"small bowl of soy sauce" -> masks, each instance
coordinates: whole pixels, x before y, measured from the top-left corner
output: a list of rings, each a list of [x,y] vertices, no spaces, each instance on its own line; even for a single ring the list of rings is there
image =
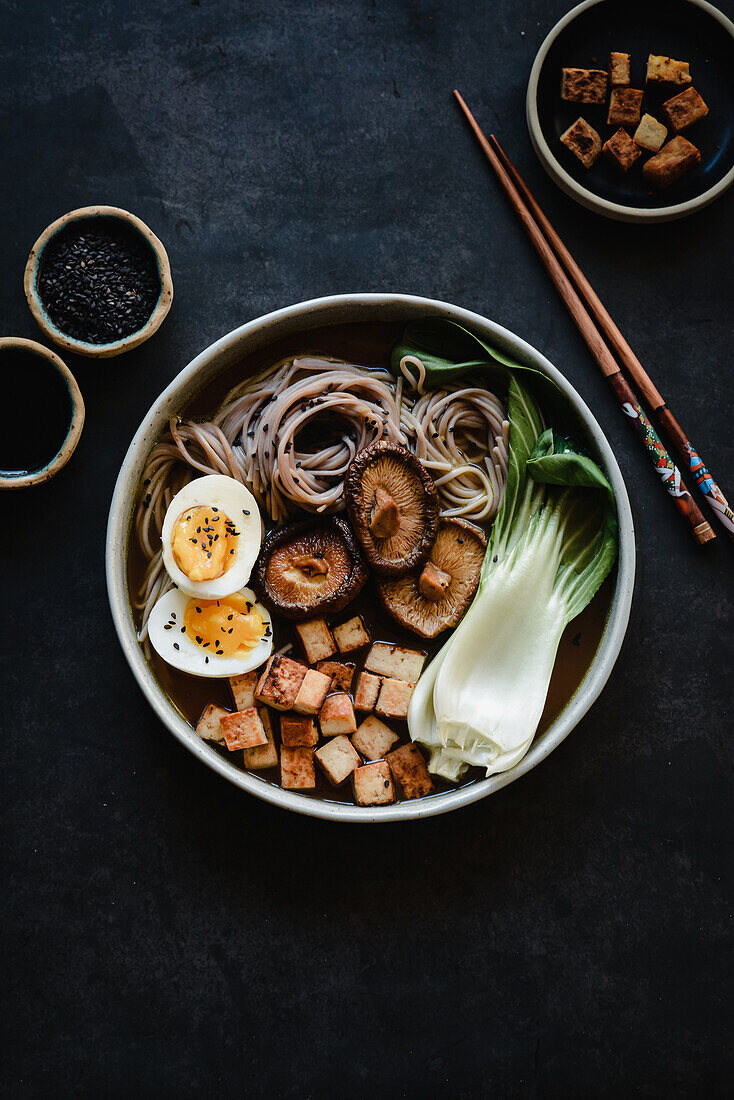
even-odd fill
[[[80,438],[85,416],[84,402],[75,378],[58,355],[35,341],[13,337],[0,338],[0,385],[8,415],[5,419],[0,437],[0,489],[19,489],[47,481],[64,467],[73,453]]]
[[[128,211],[112,206],[88,206],[67,213],[47,227],[32,247],[25,270],[24,285],[27,300],[36,321],[46,336],[58,345],[77,354],[98,358],[116,356],[141,344],[156,332],[170,309],[173,293],[170,265],[164,246],[147,225]]]

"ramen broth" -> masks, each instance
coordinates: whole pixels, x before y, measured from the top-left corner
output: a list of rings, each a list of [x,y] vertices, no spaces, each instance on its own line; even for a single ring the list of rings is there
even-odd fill
[[[390,349],[403,329],[403,324],[370,324],[339,325],[298,334],[263,348],[224,371],[179,411],[180,416],[206,418],[222,403],[230,390],[245,378],[286,356],[310,349],[372,367],[389,364]],[[570,623],[561,639],[545,706],[535,738],[544,734],[576,694],[596,654],[609,614],[614,588],[613,573],[580,615]],[[192,676],[171,667],[152,650],[150,663],[158,682],[184,718],[194,728],[204,708],[211,702],[232,710],[233,704],[227,680]],[[429,662],[441,648],[449,635],[447,631],[436,639],[424,640],[404,629],[383,611],[372,589],[371,579],[363,591],[337,616],[326,616],[331,626],[360,613],[373,641],[385,641],[428,653]],[[300,657],[300,645],[291,623],[273,614],[274,652],[290,644],[289,656]],[[334,801],[353,803],[348,784],[335,789],[317,770],[317,787],[300,793]],[[128,583],[130,594],[138,590],[146,565],[136,540],[131,537],[128,559]],[[436,793],[473,783],[484,777],[484,769],[471,767],[456,785],[433,775]],[[230,753],[226,747],[210,742],[212,749],[245,772],[240,753]],[[354,684],[367,650],[332,658],[356,665]],[[249,773],[278,787],[278,769]],[[408,737],[406,722],[390,722],[403,743]],[[579,425],[573,425],[578,436]]]

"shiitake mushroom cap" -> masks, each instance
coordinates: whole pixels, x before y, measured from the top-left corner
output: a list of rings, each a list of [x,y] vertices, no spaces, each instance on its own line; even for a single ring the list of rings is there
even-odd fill
[[[348,514],[356,535],[369,563],[375,571],[385,576],[397,577],[415,569],[428,558],[438,530],[439,510],[438,494],[431,476],[420,461],[405,447],[388,441],[378,441],[361,450],[352,461],[345,479],[345,490]],[[375,522],[376,501],[390,498],[397,511],[399,522],[396,532],[386,537],[378,537],[379,526]],[[394,527],[393,516],[387,519]]]
[[[368,572],[353,533],[348,523],[339,516],[322,519],[308,519],[288,523],[274,529],[265,537],[251,577],[252,587],[268,610],[293,621],[302,621],[316,614],[336,613],[344,608],[362,589],[368,578]],[[319,567],[322,562],[329,566],[325,572]]]
[[[486,550],[486,539],[484,533],[472,523],[458,518],[441,518],[437,536],[428,560],[440,572],[450,575],[450,580],[438,599],[428,599],[421,590],[422,566],[407,575],[397,578],[376,577],[376,586],[381,601],[387,612],[401,625],[422,638],[434,638],[443,631],[458,624],[474,598],[479,582],[482,564]]]

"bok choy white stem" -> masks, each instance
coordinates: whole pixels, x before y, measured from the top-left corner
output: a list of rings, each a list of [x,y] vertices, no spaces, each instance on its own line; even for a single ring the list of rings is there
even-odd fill
[[[456,781],[470,764],[483,766],[488,775],[513,767],[529,749],[543,710],[558,646],[565,627],[586,606],[614,564],[617,546],[617,528],[612,490],[598,466],[550,429],[543,431],[540,411],[513,373],[509,385],[510,459],[506,494],[491,535],[477,595],[462,622],[418,682],[407,714],[411,737],[430,748],[430,771]]]

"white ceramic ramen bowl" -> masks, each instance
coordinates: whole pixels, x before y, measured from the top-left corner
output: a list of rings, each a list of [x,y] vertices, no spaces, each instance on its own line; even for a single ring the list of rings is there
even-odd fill
[[[119,474],[110,507],[106,551],[108,593],[114,622],[124,654],[138,683],[160,720],[189,751],[218,773],[247,792],[289,810],[330,820],[350,822],[386,822],[431,816],[453,810],[484,797],[519,778],[542,761],[568,735],[601,693],[620,651],[630,615],[635,571],[635,549],[633,523],[627,491],[611,447],[588,407],[556,368],[530,345],[497,324],[464,308],[416,296],[396,294],[345,294],[326,297],[286,307],[249,322],[227,334],[203,351],[172,381],[149,410],[130,445]],[[610,479],[616,498],[619,522],[619,559],[611,609],[599,647],[587,674],[567,706],[516,767],[508,771],[445,793],[383,807],[363,808],[282,789],[252,773],[238,769],[196,734],[158,683],[139,646],[127,589],[127,551],[136,496],[147,456],[169,421],[199,391],[222,371],[258,349],[289,336],[331,324],[407,321],[429,315],[442,316],[470,327],[505,354],[548,375],[560,389],[586,429],[588,440]]]

